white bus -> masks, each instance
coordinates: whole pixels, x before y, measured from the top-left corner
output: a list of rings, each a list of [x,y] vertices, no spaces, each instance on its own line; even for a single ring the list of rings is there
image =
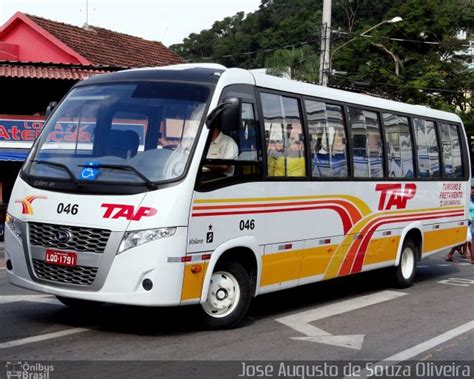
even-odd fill
[[[53,112],[27,158],[12,192],[6,226],[6,258],[9,281],[18,286],[54,295],[67,305],[81,307],[102,302],[151,306],[196,305],[203,320],[211,329],[236,326],[246,313],[252,297],[274,291],[386,267],[399,287],[411,286],[419,259],[463,243],[466,239],[470,190],[470,165],[464,128],[458,115],[411,105],[216,65],[181,65],[161,68],[131,70],[93,77],[75,85]]]

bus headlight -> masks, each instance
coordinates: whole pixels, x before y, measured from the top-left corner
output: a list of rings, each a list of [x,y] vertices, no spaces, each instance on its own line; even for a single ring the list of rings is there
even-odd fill
[[[137,231],[126,232],[121,243],[118,253],[119,254],[131,248],[136,247],[145,243],[172,236],[175,234],[177,227],[170,227],[168,228],[164,228],[152,229]]]
[[[22,236],[21,227],[23,223],[19,220],[7,213],[6,215],[5,222],[13,233],[17,236],[17,238],[21,240]]]

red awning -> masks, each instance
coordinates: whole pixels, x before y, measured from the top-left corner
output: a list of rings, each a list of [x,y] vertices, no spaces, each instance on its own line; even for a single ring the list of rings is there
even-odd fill
[[[95,75],[110,72],[105,70],[97,69],[62,67],[40,67],[20,65],[0,65],[0,77],[28,78],[49,79],[57,79],[80,80]]]

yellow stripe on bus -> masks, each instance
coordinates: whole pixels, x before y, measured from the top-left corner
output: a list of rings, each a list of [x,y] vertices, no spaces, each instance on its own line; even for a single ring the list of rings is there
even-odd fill
[[[325,245],[325,246],[310,248],[304,250],[300,276],[301,278],[318,275],[322,275],[326,270],[330,260],[339,245]]]
[[[325,274],[325,279],[329,279],[337,277],[341,266],[350,248],[355,241],[354,238],[366,225],[377,217],[405,215],[435,211],[443,211],[462,210],[465,208],[453,206],[455,207],[435,208],[428,208],[409,210],[386,211],[372,214],[361,220],[352,228],[344,239],[343,243],[341,244],[332,258],[327,271]]]
[[[262,266],[261,285],[262,287],[267,285],[274,284],[291,280],[298,279],[300,273],[302,256],[303,256],[303,250],[295,250],[279,253],[270,254],[262,256]]]
[[[181,301],[195,299],[200,299],[202,290],[203,282],[204,277],[207,270],[208,262],[202,263],[196,263],[186,264],[184,271],[183,285],[182,288]],[[190,272],[193,266],[201,266],[201,271],[197,273]]]
[[[334,256],[334,252],[338,249],[338,245],[332,245],[270,254],[262,257],[263,261],[262,272],[261,287],[292,281],[302,278],[324,274],[328,267],[330,259]],[[373,239],[369,244],[367,250],[364,260],[364,265],[376,264],[395,260],[401,236],[391,236]],[[466,227],[461,227],[442,230],[437,230],[423,233],[425,241],[429,241],[427,245],[429,250],[424,249],[424,252],[429,252],[465,242],[466,231]],[[325,274],[324,280],[328,279]],[[432,235],[433,239],[429,239]]]
[[[400,236],[393,236],[391,237],[385,237],[371,240],[368,246],[367,251],[364,258],[364,265],[379,263],[395,260],[400,239]]]
[[[433,251],[441,249],[445,247],[463,243],[466,242],[467,236],[467,227],[459,227],[453,228],[440,230],[436,230],[424,232],[423,253],[427,253]]]

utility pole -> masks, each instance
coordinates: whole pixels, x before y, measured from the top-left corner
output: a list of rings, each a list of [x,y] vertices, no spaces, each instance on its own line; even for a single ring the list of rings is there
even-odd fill
[[[327,86],[328,84],[330,65],[330,48],[331,26],[331,14],[332,0],[324,0],[323,7],[322,21],[321,30],[321,42],[320,63],[319,80],[319,84],[323,86]]]

